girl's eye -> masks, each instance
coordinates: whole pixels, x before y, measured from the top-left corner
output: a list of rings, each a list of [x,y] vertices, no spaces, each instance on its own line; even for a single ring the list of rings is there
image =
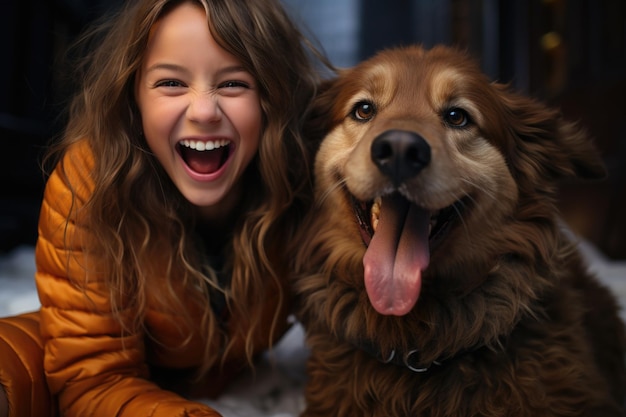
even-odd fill
[[[219,86],[222,88],[237,88],[239,87],[244,88],[248,88],[248,84],[244,82],[240,81],[228,81],[223,83]]]
[[[452,127],[458,127],[456,128],[465,127],[470,123],[470,118],[468,114],[464,109],[458,108],[452,108],[445,111],[444,110],[443,119],[446,124]]]
[[[181,87],[184,85],[180,82],[175,80],[164,80],[157,83],[156,82],[156,87]]]
[[[367,101],[361,101],[356,103],[351,112],[351,116],[358,121],[367,121],[373,118],[375,114],[376,110],[374,105]]]

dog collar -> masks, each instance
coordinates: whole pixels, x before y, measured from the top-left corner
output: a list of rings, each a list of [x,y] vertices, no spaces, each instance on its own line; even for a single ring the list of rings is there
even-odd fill
[[[356,347],[385,364],[393,364],[407,369],[413,372],[420,373],[427,372],[433,365],[440,366],[442,362],[441,360],[435,360],[428,364],[421,363],[418,349],[414,349],[404,352],[398,349],[392,349],[388,356],[384,357],[381,351],[376,348],[374,344],[368,341],[362,341],[358,343],[352,343]]]

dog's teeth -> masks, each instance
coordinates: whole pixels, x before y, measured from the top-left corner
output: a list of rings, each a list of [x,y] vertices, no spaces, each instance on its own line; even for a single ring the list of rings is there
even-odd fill
[[[370,219],[372,228],[374,232],[376,231],[380,216],[381,206],[382,202],[382,198],[378,197],[374,200],[374,201],[371,208],[371,217]]]
[[[430,234],[435,226],[436,226],[438,218],[438,216],[440,213],[440,211],[436,211],[431,213],[429,224],[429,230],[428,232],[430,236]]]

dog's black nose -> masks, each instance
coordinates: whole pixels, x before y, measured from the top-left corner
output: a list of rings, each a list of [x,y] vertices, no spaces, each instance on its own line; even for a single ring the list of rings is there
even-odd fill
[[[431,157],[431,148],[423,137],[413,132],[398,130],[389,130],[378,136],[373,142],[371,148],[371,158],[381,172],[390,178],[396,186],[400,184],[404,181],[418,174],[423,168],[429,164]]]

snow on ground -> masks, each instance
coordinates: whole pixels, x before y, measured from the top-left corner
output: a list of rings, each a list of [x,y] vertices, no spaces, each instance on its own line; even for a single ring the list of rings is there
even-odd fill
[[[210,405],[217,410],[225,417],[296,417],[305,405],[302,392],[304,383],[304,366],[308,351],[304,345],[302,328],[296,323],[270,354],[266,355],[253,373],[244,375],[237,381],[217,400],[198,400]],[[34,279],[35,268],[34,249],[26,246],[17,248],[0,257],[0,317],[8,316],[36,310],[39,306]]]

